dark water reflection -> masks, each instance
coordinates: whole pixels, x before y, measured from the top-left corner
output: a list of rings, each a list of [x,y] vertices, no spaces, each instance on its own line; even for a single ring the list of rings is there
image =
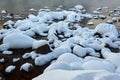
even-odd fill
[[[98,7],[109,6],[107,7],[113,8],[117,6],[120,6],[120,1],[118,0],[0,0],[0,10],[5,9],[10,11],[13,12],[17,13],[26,11],[31,8],[39,9],[42,8],[47,5],[48,6],[52,8],[53,8],[59,5],[63,5],[65,8],[69,8],[72,7],[77,4],[83,4],[81,5],[85,6],[86,9],[90,11]]]

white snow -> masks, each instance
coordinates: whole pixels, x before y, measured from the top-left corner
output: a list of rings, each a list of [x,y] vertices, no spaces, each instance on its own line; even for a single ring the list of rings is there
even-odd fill
[[[19,56],[18,58],[13,58],[13,62],[16,62],[20,60]]]
[[[56,58],[65,53],[70,53],[71,51],[71,46],[68,44],[64,44],[59,47],[54,49],[52,53],[54,58]]]
[[[87,54],[86,49],[80,46],[76,45],[73,49],[73,53],[81,57],[83,57]]]
[[[97,25],[95,29],[95,31],[99,32],[100,34],[111,33],[116,36],[118,36],[118,33],[116,27],[114,25],[105,23],[101,23]]]
[[[82,63],[83,61],[83,59],[79,57],[78,57],[75,55],[71,53],[65,53],[63,54],[57,58],[56,62],[63,62],[71,64],[72,63],[77,62]]]
[[[45,72],[58,69],[65,70],[71,70],[71,68],[69,64],[62,62],[56,62],[54,63],[53,63],[44,70],[44,72]]]
[[[115,66],[109,62],[107,61],[93,60],[89,60],[91,61],[88,61],[84,63],[83,63],[82,67],[84,68],[82,69],[89,70],[106,70],[112,72],[116,71],[115,70]]]
[[[17,67],[13,65],[8,66],[5,70],[5,72],[10,73]]]
[[[44,40],[40,40],[38,41],[34,41],[33,43],[33,47],[31,48],[36,49],[47,44],[48,46],[48,41]]]
[[[46,72],[41,75],[37,77],[32,79],[33,80],[119,80],[120,79],[120,75],[119,74],[111,73],[107,71],[103,70],[93,70],[95,71],[91,70],[75,70],[71,71],[65,70],[54,70]]]
[[[102,49],[101,54],[102,52],[103,57],[107,60],[108,60],[113,64],[115,64],[113,65],[117,67],[120,66],[119,60],[120,58],[120,53],[113,53],[108,49]]]

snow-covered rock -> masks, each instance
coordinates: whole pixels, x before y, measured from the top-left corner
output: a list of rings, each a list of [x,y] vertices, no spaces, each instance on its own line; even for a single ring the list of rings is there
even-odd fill
[[[32,67],[34,66],[30,63],[25,63],[20,67],[20,71],[21,70],[28,72],[29,72],[30,67]]]
[[[28,59],[29,58],[34,59],[39,56],[38,54],[33,51],[29,53],[25,53],[22,57],[24,59]]]
[[[52,55],[53,54],[49,53],[45,55],[41,55],[38,57],[36,57],[34,63],[35,61],[35,65],[39,66],[43,66],[44,65],[53,59]]]
[[[10,73],[17,67],[13,65],[8,66],[5,70],[5,72]]]
[[[2,54],[8,54],[9,55],[14,53],[11,51],[3,51]]]
[[[18,58],[13,58],[13,62],[16,62],[20,60],[19,56]]]

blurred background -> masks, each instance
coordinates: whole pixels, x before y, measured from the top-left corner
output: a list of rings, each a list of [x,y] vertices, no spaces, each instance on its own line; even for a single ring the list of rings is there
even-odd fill
[[[3,9],[13,12],[17,13],[26,11],[27,10],[31,8],[40,9],[40,8],[44,8],[44,6],[48,6],[48,7],[52,8],[56,7],[60,5],[63,5],[65,9],[68,8],[73,7],[75,5],[80,4],[82,5],[89,11],[93,10],[98,7],[102,7],[106,6],[111,8],[115,8],[116,6],[120,6],[120,0],[0,0],[0,10],[4,10]]]

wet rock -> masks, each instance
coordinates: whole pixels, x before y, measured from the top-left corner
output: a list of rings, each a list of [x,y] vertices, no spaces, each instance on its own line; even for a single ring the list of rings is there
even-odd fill
[[[43,54],[51,52],[50,46],[47,44],[44,45],[40,47],[35,50],[36,53],[42,53]]]

